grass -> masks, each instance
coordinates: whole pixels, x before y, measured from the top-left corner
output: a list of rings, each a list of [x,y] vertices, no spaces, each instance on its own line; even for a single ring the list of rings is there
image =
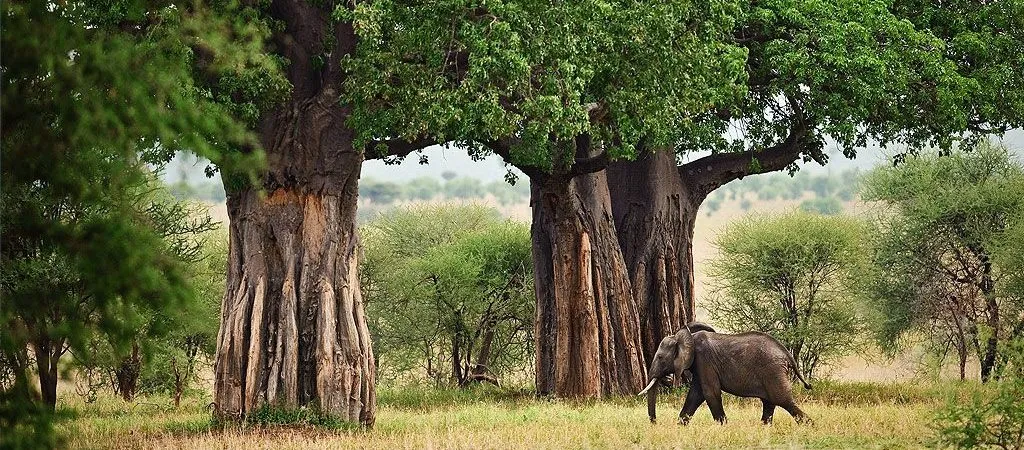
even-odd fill
[[[919,448],[930,444],[933,433],[928,424],[951,390],[950,386],[856,383],[817,383],[813,392],[799,392],[801,407],[815,420],[812,426],[797,425],[785,411],[777,410],[773,426],[760,425],[760,402],[730,397],[725,406],[730,421],[723,427],[714,422],[704,406],[686,428],[673,423],[682,401],[678,393],[660,396],[657,425],[648,423],[643,398],[626,398],[584,402],[554,401],[534,398],[527,390],[508,390],[485,387],[468,391],[419,388],[380,389],[377,425],[371,430],[346,427],[308,414],[265,411],[254,423],[224,427],[214,425],[208,408],[209,398],[188,398],[180,408],[172,408],[168,398],[148,398],[130,405],[110,396],[88,405],[71,399],[63,407],[76,411],[75,417],[58,425],[70,447],[85,448],[305,448],[813,448]]]

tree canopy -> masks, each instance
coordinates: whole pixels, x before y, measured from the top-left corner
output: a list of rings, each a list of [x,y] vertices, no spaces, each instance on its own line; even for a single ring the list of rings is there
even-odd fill
[[[508,162],[527,169],[528,174],[567,171],[577,156],[578,138],[600,142],[611,157],[631,158],[641,140],[653,144],[675,142],[697,113],[742,95],[744,50],[728,45],[724,38],[733,28],[738,5],[727,1],[697,2],[672,1],[653,4],[626,2],[571,2],[563,3],[508,1],[479,4],[455,1],[417,5],[388,1],[359,3],[352,14],[361,42],[349,66],[350,74],[345,85],[354,106],[356,128],[368,137],[398,133],[410,140],[426,135],[440,142],[457,142],[478,155],[484,148],[497,149]]]
[[[971,152],[959,151],[944,157],[932,152],[909,158],[897,166],[876,169],[865,177],[862,196],[865,200],[879,202],[886,208],[876,219],[875,263],[877,271],[872,293],[881,315],[881,342],[897,348],[917,331],[922,332],[939,356],[953,350],[959,358],[962,371],[967,356],[972,355],[980,359],[982,379],[986,379],[999,363],[1002,343],[1024,336],[1024,300],[1019,291],[1019,255],[1024,249],[1018,237],[1024,214],[1024,167],[1006,148],[984,143]]]

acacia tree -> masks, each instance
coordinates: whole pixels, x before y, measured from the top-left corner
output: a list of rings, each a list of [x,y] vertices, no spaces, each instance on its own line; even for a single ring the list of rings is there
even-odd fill
[[[363,227],[365,255],[361,274],[372,333],[374,337],[380,377],[415,379],[424,374],[438,384],[449,382],[461,386],[480,381],[495,383],[510,372],[530,367],[528,361],[532,359],[533,296],[528,229],[522,224],[501,220],[496,210],[475,206],[442,205],[403,208],[382,215]]]
[[[633,392],[643,384],[646,363],[640,348],[639,319],[624,261],[616,237],[604,168],[609,160],[634,157],[638,149],[677,141],[677,133],[692,122],[693,112],[728,101],[742,91],[742,51],[724,43],[724,33],[732,28],[735,5],[728,2],[663,2],[656,5],[627,2],[593,3],[497,2],[485,5],[456,1],[414,5],[388,1],[372,1],[356,6],[356,29],[361,39],[348,81],[355,100],[359,129],[371,135],[402,130],[402,134],[426,133],[437,141],[466,146],[474,156],[493,151],[530,177],[533,214],[533,253],[537,306],[537,388],[540,393],[567,396],[589,396]]]
[[[867,272],[867,247],[861,242],[867,227],[855,219],[838,216],[822,216],[800,211],[777,216],[756,216],[731,224],[716,237],[715,244],[721,254],[711,262],[710,273],[714,280],[709,310],[713,319],[731,331],[761,331],[779,338],[792,353],[800,371],[810,378],[858,347],[863,328],[863,316],[858,313],[862,274]]]
[[[608,171],[616,227],[640,311],[646,354],[652,354],[661,338],[694,318],[692,237],[698,209],[711,191],[749,175],[797,168],[798,161],[827,163],[823,149],[827,139],[832,139],[848,158],[869,143],[901,143],[912,149],[933,145],[946,149],[959,138],[1002,130],[1024,124],[1024,78],[1016,68],[1021,64],[1024,15],[1019,2],[995,2],[983,5],[967,2],[896,2],[891,5],[868,1],[817,2],[775,1],[742,3],[729,41],[746,50],[747,94],[734,103],[710,107],[675,146],[677,156],[708,149],[713,154],[682,164],[669,151],[646,155],[633,162],[615,162]]]
[[[951,346],[958,357],[962,379],[967,356],[974,355],[979,362],[981,379],[988,382],[1004,358],[1002,345],[1024,335],[1024,303],[1019,291],[1019,254],[1024,248],[1017,239],[1024,214],[1024,169],[1005,148],[982,145],[970,153],[959,152],[945,157],[930,153],[907,159],[897,167],[876,169],[865,178],[863,195],[866,200],[882,202],[890,212],[879,217],[875,256],[878,275],[872,291],[884,319],[881,336],[883,342],[894,343],[910,332],[921,331],[936,344],[933,348],[942,356]]]

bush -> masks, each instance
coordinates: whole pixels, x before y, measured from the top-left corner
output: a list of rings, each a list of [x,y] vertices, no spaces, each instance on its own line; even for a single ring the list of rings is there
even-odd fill
[[[977,391],[967,400],[956,395],[950,399],[945,407],[937,415],[933,424],[937,434],[937,441],[941,446],[959,448],[987,448],[1020,449],[1024,448],[1024,370],[1024,339],[1010,344],[1005,352],[1009,357],[1009,367],[1003,372],[1004,376],[989,389]]]
[[[855,349],[863,328],[855,302],[859,295],[859,277],[866,263],[866,250],[861,244],[866,228],[858,221],[847,217],[821,216],[800,211],[778,216],[754,216],[729,225],[717,238],[715,243],[721,255],[712,261],[710,274],[714,280],[708,309],[716,322],[735,332],[754,330],[772,334],[789,348],[802,371],[810,378],[820,366],[826,366]]]
[[[806,212],[824,215],[834,215],[839,214],[843,211],[843,207],[840,201],[833,197],[816,197],[818,198],[809,199],[804,201],[799,205],[799,209]]]
[[[374,350],[379,358],[378,375],[382,380],[391,381],[398,379],[465,385],[479,381],[497,382],[497,378],[530,371],[534,312],[533,281],[530,248],[529,228],[524,224],[501,220],[496,210],[478,206],[432,205],[396,209],[383,214],[363,228],[364,250],[361,278],[370,331],[374,338]]]

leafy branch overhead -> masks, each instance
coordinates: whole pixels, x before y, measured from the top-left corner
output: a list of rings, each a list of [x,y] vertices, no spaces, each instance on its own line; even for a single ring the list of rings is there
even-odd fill
[[[824,162],[827,138],[833,140],[849,156],[871,143],[902,143],[913,149],[934,146],[947,149],[959,141],[1024,123],[1019,65],[1022,37],[1019,1],[970,6],[969,20],[958,22],[954,10],[939,6],[854,0],[831,2],[777,0],[753,3],[724,1],[696,4],[675,1],[653,5],[626,3],[472,2],[452,1],[419,6],[390,1],[363,2],[349,12],[362,44],[347,62],[346,97],[354,105],[352,124],[364,137],[401,135],[409,142],[429,136],[436,142],[462,144],[476,155],[494,151],[529,174],[570,172],[582,144],[600,146],[611,160],[634,158],[643,147],[670,146],[680,153],[704,151],[742,154],[742,169],[728,169],[727,179],[788,166],[798,160]]]
[[[376,136],[399,134],[411,140],[423,135],[467,146],[474,154],[498,149],[514,165],[549,172],[568,172],[582,143],[597,144],[613,159],[634,157],[641,142],[652,144],[673,144],[698,112],[742,96],[744,88],[742,65],[746,52],[725,42],[739,8],[730,2],[668,2],[655,5],[620,2],[599,3],[495,2],[482,6],[456,1],[411,6],[398,1],[361,2],[352,13],[361,44],[347,64],[346,94],[354,106],[352,123],[366,141]]]

